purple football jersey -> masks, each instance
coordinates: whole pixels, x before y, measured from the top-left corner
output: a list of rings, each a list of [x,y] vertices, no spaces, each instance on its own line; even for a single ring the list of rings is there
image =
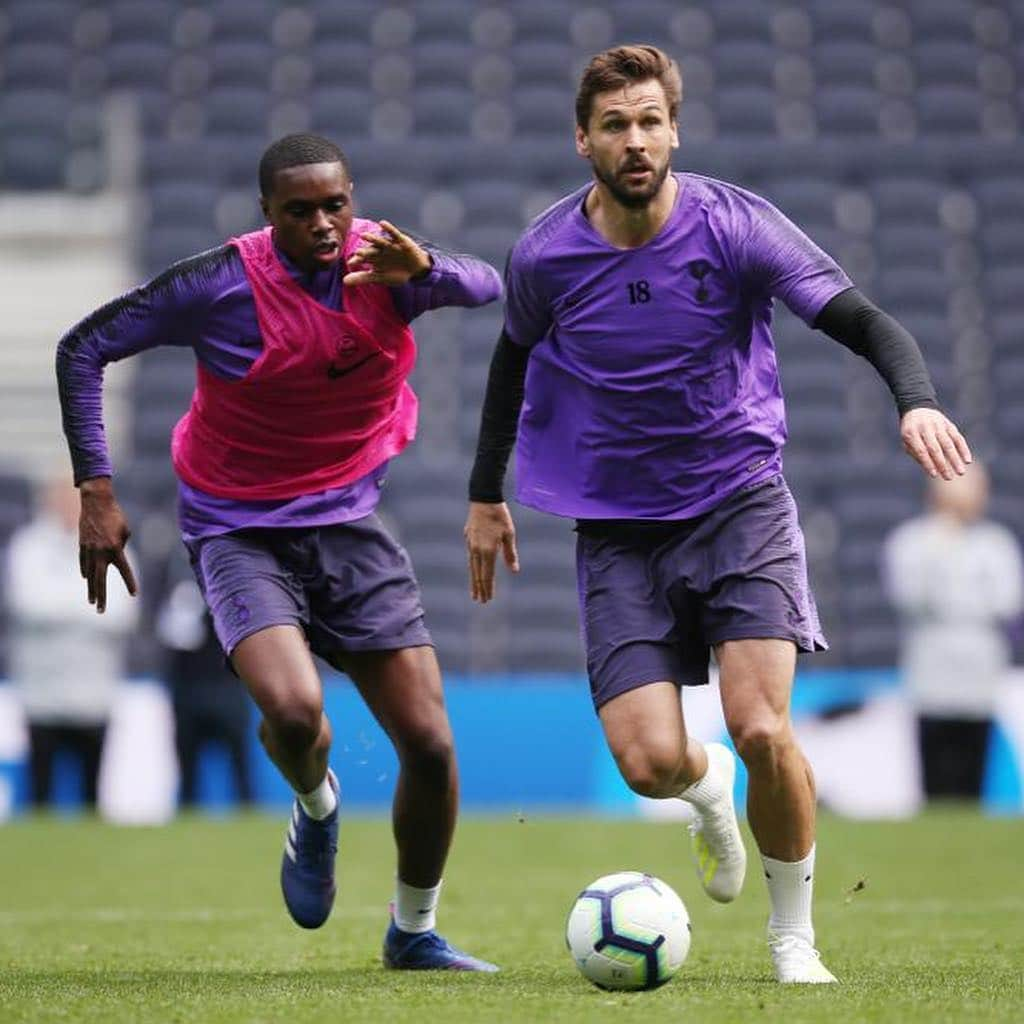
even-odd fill
[[[517,442],[517,499],[524,504],[559,515],[588,519],[622,518],[681,519],[705,513],[741,487],[778,473],[787,430],[770,324],[775,296],[810,325],[829,299],[853,285],[836,263],[766,200],[733,185],[689,173],[677,173],[678,196],[667,222],[652,240],[636,249],[618,250],[597,232],[582,209],[590,184],[558,202],[534,221],[512,250],[506,275],[506,331],[514,342],[531,348]]]

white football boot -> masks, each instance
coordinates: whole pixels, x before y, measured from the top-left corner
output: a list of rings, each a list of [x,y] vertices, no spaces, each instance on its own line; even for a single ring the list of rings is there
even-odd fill
[[[688,827],[691,838],[691,850],[695,861],[697,875],[706,893],[714,900],[725,903],[734,900],[740,892],[744,881],[747,855],[740,831],[734,806],[733,789],[736,771],[735,757],[727,747],[718,743],[706,743],[705,747],[709,763],[709,772],[714,772],[724,788],[724,796],[712,810],[695,810],[694,819]]]
[[[824,984],[837,983],[837,979],[824,965],[821,961],[819,953],[807,939],[795,934],[789,933],[778,934],[768,930],[768,943],[777,981],[784,984]]]

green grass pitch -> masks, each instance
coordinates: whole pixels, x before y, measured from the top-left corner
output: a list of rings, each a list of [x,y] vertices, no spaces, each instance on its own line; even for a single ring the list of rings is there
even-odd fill
[[[562,818],[465,818],[457,835],[442,902],[441,929],[455,942],[504,966],[497,977],[384,972],[378,958],[393,867],[388,824],[378,818],[343,820],[339,899],[330,922],[318,932],[302,932],[286,918],[276,883],[286,815],[218,819],[184,818],[164,829],[120,829],[80,820],[25,819],[0,828],[0,1022],[137,1022],[489,1022],[526,1021],[830,1022],[1024,1021],[1024,822],[944,809],[907,823],[858,824],[825,817],[820,825],[816,923],[825,961],[843,983],[838,987],[784,989],[772,982],[762,934],[768,905],[756,861],[752,859],[745,892],[731,907],[714,905],[701,894],[689,864],[684,831],[678,825]],[[655,993],[611,994],[594,989],[578,974],[563,945],[564,920],[576,892],[598,875],[621,869],[646,869],[677,887],[695,926],[691,954],[676,979]]]

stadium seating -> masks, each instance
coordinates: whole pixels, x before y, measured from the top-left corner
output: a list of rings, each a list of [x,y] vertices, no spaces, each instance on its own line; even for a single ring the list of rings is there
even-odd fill
[[[135,97],[142,127],[140,181],[148,215],[138,251],[147,274],[257,222],[255,162],[278,125],[301,124],[339,139],[351,160],[359,208],[501,264],[529,216],[588,178],[572,144],[574,85],[587,54],[614,41],[647,39],[681,56],[686,96],[677,166],[735,181],[768,197],[851,270],[868,293],[907,323],[924,347],[944,405],[965,417],[994,466],[998,509],[1018,531],[1024,529],[1024,472],[1013,456],[1024,430],[1024,299],[1024,150],[1018,128],[1024,118],[1024,0],[982,6],[966,0],[808,0],[806,4],[728,0],[682,5],[663,0],[577,4],[562,0],[483,5],[461,0],[411,4],[267,0],[123,0],[99,6],[64,0],[7,0],[0,11],[0,188],[19,190],[104,188],[100,125],[103,100],[116,93]],[[501,310],[494,308],[424,324],[417,384],[425,398],[422,438],[392,469],[382,507],[418,563],[433,628],[445,664],[468,671],[579,668],[571,534],[564,523],[522,510],[517,515],[524,573],[504,583],[496,607],[473,610],[466,596],[461,539],[466,474]],[[780,310],[776,336],[790,416],[786,469],[801,502],[813,573],[834,665],[889,664],[895,656],[896,632],[877,579],[879,544],[886,529],[920,507],[920,475],[900,453],[888,396],[866,365]],[[192,371],[187,353],[168,350],[138,360],[130,476],[140,508],[167,509],[174,488],[167,460],[167,431],[187,401]],[[14,513],[2,505],[0,531]],[[427,440],[448,437],[451,451]]]

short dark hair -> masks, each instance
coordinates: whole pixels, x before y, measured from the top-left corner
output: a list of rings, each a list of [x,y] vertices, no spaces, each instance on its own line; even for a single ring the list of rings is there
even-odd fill
[[[318,163],[341,163],[347,177],[351,178],[348,161],[341,149],[334,143],[327,139],[317,135],[305,133],[298,133],[285,136],[272,143],[262,155],[259,165],[259,183],[261,196],[268,197],[273,191],[275,175],[280,171],[297,166]]]
[[[679,68],[676,62],[660,49],[646,44],[632,44],[612,48],[596,55],[589,61],[582,74],[575,105],[576,123],[586,131],[592,109],[593,99],[596,94],[622,88],[630,84],[654,79],[660,82],[665,93],[671,119],[676,121],[682,97],[682,82]]]

